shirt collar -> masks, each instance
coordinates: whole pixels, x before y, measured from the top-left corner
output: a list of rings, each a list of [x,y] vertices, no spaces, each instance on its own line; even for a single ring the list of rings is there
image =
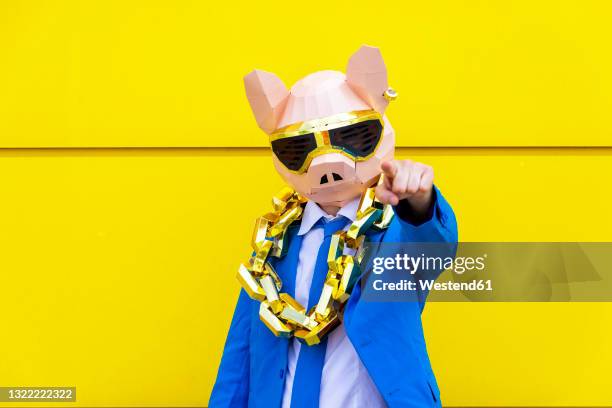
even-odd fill
[[[307,202],[304,210],[298,235],[304,235],[310,231],[317,222],[317,221],[323,217],[327,219],[333,219],[339,216],[343,216],[347,218],[352,222],[355,221],[358,207],[360,201],[360,197],[356,197],[356,198],[347,203],[340,209],[335,217],[328,214],[323,210],[314,201],[310,200]]]

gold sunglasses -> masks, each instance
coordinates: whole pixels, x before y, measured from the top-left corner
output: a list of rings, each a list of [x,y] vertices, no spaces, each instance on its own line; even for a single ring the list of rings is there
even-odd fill
[[[374,154],[380,143],[384,130],[384,122],[381,115],[373,110],[362,110],[343,113],[323,118],[296,123],[277,130],[270,135],[271,148],[278,159],[290,172],[301,174],[307,170],[313,158],[326,153],[335,152],[340,153],[356,161],[364,161],[368,159]]]

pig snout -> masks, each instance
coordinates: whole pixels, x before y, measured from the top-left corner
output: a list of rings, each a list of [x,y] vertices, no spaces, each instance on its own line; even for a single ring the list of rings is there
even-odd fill
[[[355,162],[339,153],[329,153],[317,157],[312,160],[307,172],[309,183],[313,188],[317,189],[324,188],[352,181],[355,177]]]

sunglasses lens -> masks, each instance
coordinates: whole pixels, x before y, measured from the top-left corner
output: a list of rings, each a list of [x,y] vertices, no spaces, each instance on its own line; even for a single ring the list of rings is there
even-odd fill
[[[382,135],[383,126],[379,120],[368,120],[328,131],[329,133],[330,141],[333,146],[339,147],[356,157],[365,157],[369,155],[375,150]]]
[[[272,150],[281,163],[291,170],[296,171],[300,169],[306,160],[308,155],[311,151],[315,150],[317,146],[314,134],[307,134],[276,140],[271,142]]]

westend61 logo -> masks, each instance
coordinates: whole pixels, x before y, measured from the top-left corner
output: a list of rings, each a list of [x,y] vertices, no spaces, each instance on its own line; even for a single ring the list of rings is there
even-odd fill
[[[392,257],[375,257],[372,261],[372,273],[379,275],[389,270],[400,271],[406,271],[413,275],[420,272],[451,270],[459,276],[467,271],[482,271],[485,267],[486,254],[479,257],[457,257],[427,256],[424,254],[415,257],[407,254],[397,254]]]
[[[372,259],[372,273],[376,278],[368,279],[368,286],[375,292],[382,293],[386,292],[391,293],[390,297],[385,297],[384,300],[397,300],[395,293],[400,292],[435,291],[447,292],[460,291],[478,292],[485,291],[489,292],[493,291],[493,285],[490,279],[481,279],[476,276],[458,282],[452,281],[436,282],[437,278],[443,271],[448,270],[459,276],[467,272],[477,273],[484,271],[487,255],[477,256],[459,256],[455,257],[442,255],[436,256],[421,254],[417,256],[412,256],[405,253],[397,253],[392,256],[380,256]],[[403,300],[418,300],[419,298],[409,297]],[[371,290],[366,288],[366,294]]]
[[[471,242],[451,243],[429,242],[401,242],[397,243],[372,243],[364,247],[361,285],[363,298],[367,301],[380,302],[422,302],[426,297],[428,301],[453,302],[612,302],[612,242]]]

